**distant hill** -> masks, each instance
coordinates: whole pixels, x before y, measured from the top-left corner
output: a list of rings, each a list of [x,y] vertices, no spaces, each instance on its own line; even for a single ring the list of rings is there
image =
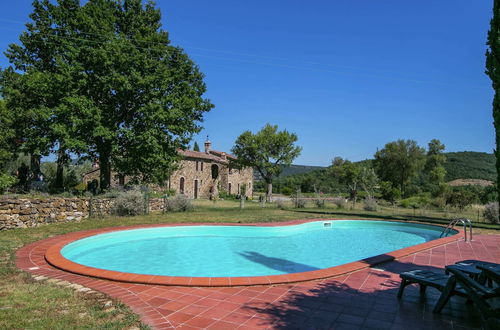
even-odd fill
[[[284,167],[281,174],[280,175],[281,178],[284,177],[301,174],[307,173],[312,171],[319,170],[324,168],[326,167],[319,166],[297,165],[292,165],[288,167]],[[254,170],[254,178],[256,181],[260,181],[261,179],[260,173],[258,171]]]
[[[492,181],[496,181],[495,156],[492,154],[481,152],[463,151],[465,152],[451,152],[445,153],[446,159],[445,168],[447,172],[445,180],[447,182],[459,179],[475,179]],[[327,167],[316,166],[296,165],[292,165],[289,167],[284,168],[280,178],[298,175],[321,170]],[[254,171],[255,180],[260,180],[260,174],[256,171]],[[362,162],[370,162],[373,160],[363,160]],[[321,176],[322,175],[319,171],[317,175]]]
[[[495,155],[482,152],[463,151],[465,152],[451,152],[445,153],[447,161],[446,160],[445,167],[447,174],[445,179],[447,182],[459,179],[479,179],[483,180],[496,181]]]

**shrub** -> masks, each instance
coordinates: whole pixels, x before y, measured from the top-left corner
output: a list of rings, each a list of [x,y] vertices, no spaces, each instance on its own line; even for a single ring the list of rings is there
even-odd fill
[[[493,223],[500,223],[499,216],[499,206],[498,202],[492,202],[485,205],[485,208],[483,212],[484,217],[490,222]]]
[[[285,210],[286,208],[285,201],[281,200],[283,199],[278,199],[276,202],[276,207],[277,205],[278,209]]]
[[[347,204],[347,200],[344,198],[337,198],[333,199],[333,201],[334,205],[335,204],[338,209],[342,209],[346,208]]]
[[[294,201],[295,208],[304,208],[306,203],[306,200],[302,198],[295,198]]]
[[[73,191],[75,195],[82,196],[85,192],[87,189],[87,185],[85,183],[81,182],[73,187]]]
[[[314,199],[314,205],[315,203],[316,207],[320,208],[324,208],[325,206],[325,199],[317,198]]]
[[[293,189],[290,187],[284,187],[281,189],[281,193],[284,195],[290,196],[291,195],[294,193]]]
[[[432,198],[431,205],[434,207],[441,209],[445,207],[446,205],[446,199],[443,197],[437,197],[433,199]]]
[[[167,199],[165,205],[165,211],[174,212],[183,212],[192,209],[192,207],[191,200],[185,195],[179,194],[181,195],[176,195],[175,197]]]
[[[373,198],[367,198],[364,200],[364,204],[363,209],[367,211],[377,211],[378,207],[377,201]]]
[[[468,190],[460,188],[456,188],[447,194],[446,199],[446,204],[450,205],[459,209],[462,210],[469,206],[470,205],[475,201],[476,197],[470,190]]]
[[[111,212],[116,215],[123,216],[132,216],[144,213],[144,193],[139,189],[135,188],[128,191],[124,191],[117,193],[117,197],[115,198],[113,206]]]
[[[13,186],[17,183],[18,179],[14,177],[7,174],[4,174],[0,173],[0,194],[2,194],[9,188]]]
[[[126,192],[123,188],[113,187],[115,188],[111,188],[102,194],[101,197],[106,198],[117,198],[119,197]],[[140,190],[138,189],[130,189],[133,190]]]
[[[31,194],[32,193],[36,194],[39,193],[45,193],[49,192],[49,187],[47,183],[42,181],[34,181],[29,184],[28,188]]]
[[[430,201],[429,197],[425,196],[414,196],[401,200],[398,205],[404,208],[409,208],[418,209],[426,206],[430,204],[431,201]]]

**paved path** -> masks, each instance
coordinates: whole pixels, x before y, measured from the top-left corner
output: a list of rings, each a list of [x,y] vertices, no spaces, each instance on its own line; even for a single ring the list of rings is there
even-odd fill
[[[473,306],[465,304],[462,298],[454,297],[441,314],[435,315],[430,311],[440,294],[430,287],[424,300],[420,299],[417,287],[408,286],[403,297],[399,302],[395,296],[400,282],[398,273],[418,267],[441,271],[444,266],[465,259],[477,259],[500,263],[500,235],[476,235],[472,243],[454,242],[343,276],[322,280],[294,284],[245,287],[209,288],[193,287],[176,287],[123,283],[86,277],[65,272],[54,268],[45,262],[44,255],[46,249],[58,241],[55,237],[33,243],[18,250],[16,263],[18,267],[34,274],[73,282],[102,292],[129,305],[141,317],[142,321],[157,329],[177,328],[182,329],[257,329],[262,328],[287,329],[464,329],[480,327],[479,316]]]

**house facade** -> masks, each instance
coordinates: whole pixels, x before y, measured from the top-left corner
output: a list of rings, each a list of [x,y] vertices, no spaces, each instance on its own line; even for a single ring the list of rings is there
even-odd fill
[[[218,196],[219,192],[223,191],[231,195],[240,195],[244,184],[246,188],[245,195],[251,197],[253,192],[253,168],[234,169],[229,166],[230,159],[236,159],[233,155],[211,149],[211,142],[207,140],[205,143],[205,151],[180,150],[179,153],[182,157],[177,170],[173,172],[166,184],[167,188],[173,190],[178,194],[182,194],[195,199],[201,198],[206,199]],[[98,180],[100,175],[98,166],[91,171],[84,175],[83,182],[88,184],[94,180]],[[122,185],[127,183],[127,178],[112,173],[112,186]]]

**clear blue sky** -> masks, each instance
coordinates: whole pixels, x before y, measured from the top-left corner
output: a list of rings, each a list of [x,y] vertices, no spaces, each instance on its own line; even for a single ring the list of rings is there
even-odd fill
[[[334,155],[353,160],[371,158],[376,150],[386,143],[400,138],[413,139],[424,147],[433,138],[440,139],[450,152],[466,150],[492,152],[495,145],[491,111],[492,91],[489,79],[484,73],[485,44],[493,0],[426,0],[412,1],[390,0],[321,0],[314,1],[292,0],[269,1],[191,0],[158,0],[157,5],[162,10],[164,27],[169,32],[173,44],[183,47],[206,75],[207,95],[216,107],[205,116],[204,130],[195,138],[201,146],[207,133],[217,150],[229,150],[239,134],[246,130],[257,131],[268,122],[298,134],[303,151],[296,164],[329,165]],[[5,50],[9,43],[16,42],[31,9],[31,0],[0,1],[0,49]],[[3,53],[0,57],[0,66],[5,67],[8,63]]]

